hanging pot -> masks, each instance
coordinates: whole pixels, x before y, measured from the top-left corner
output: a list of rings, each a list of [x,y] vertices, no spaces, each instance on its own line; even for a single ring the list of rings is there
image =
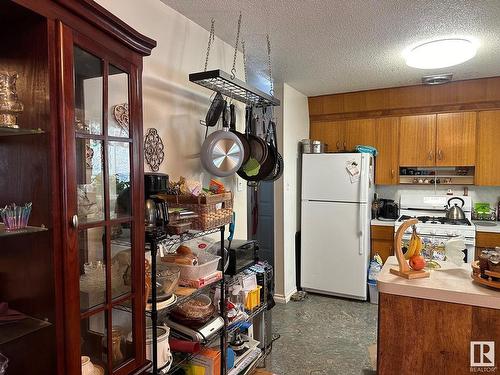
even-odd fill
[[[227,115],[223,114],[223,130],[218,130],[210,134],[203,143],[200,156],[203,168],[213,175],[220,177],[226,177],[236,173],[242,164],[244,151],[242,143],[236,135],[229,131],[229,127],[227,121]],[[224,108],[223,112],[227,111]],[[227,107],[227,103],[224,105]]]
[[[242,178],[248,181],[256,181],[255,176],[259,173],[261,165],[267,157],[268,151],[267,143],[262,139],[255,135],[256,120],[253,116],[253,111],[251,107],[247,107],[246,114],[246,118],[245,135],[250,149],[248,161],[238,170],[238,175]]]
[[[224,109],[225,103],[225,101],[221,93],[217,92],[212,102],[206,115],[205,121],[205,125],[208,127],[214,127],[217,123]]]
[[[284,162],[282,157],[278,150],[277,144],[276,125],[273,121],[270,121],[269,128],[271,129],[271,133],[270,146],[274,151],[276,155],[276,161],[274,169],[272,173],[265,178],[266,181],[275,181],[281,177],[283,173],[284,166]]]

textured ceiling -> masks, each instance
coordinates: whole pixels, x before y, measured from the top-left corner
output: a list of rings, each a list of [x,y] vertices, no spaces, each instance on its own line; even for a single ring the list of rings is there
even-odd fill
[[[253,73],[248,80],[263,89],[267,86],[265,80],[267,68],[266,45],[266,33],[271,33],[273,74],[276,81],[285,82],[309,96],[415,84],[419,83],[423,75],[440,72],[453,72],[455,80],[500,75],[500,0],[472,0],[468,1],[452,0],[218,0],[160,0],[208,30],[212,16],[216,20],[215,29],[216,35],[234,46],[238,13],[243,13],[242,36],[246,44],[248,70]],[[407,67],[401,52],[411,45],[434,38],[450,36],[469,36],[478,40],[480,46],[476,58],[457,66],[429,71]]]

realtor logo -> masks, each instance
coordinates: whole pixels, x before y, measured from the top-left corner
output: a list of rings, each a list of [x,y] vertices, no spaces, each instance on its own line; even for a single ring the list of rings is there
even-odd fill
[[[495,367],[495,341],[471,341],[470,346],[470,367]]]

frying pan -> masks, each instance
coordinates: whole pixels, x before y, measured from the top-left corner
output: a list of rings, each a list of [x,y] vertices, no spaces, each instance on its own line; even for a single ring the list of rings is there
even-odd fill
[[[253,111],[251,107],[246,107],[246,117],[245,136],[248,141],[250,150],[249,155],[249,159],[247,163],[252,162],[259,164],[259,171],[260,167],[267,157],[268,151],[267,143],[261,138],[254,135],[255,121],[253,117]],[[240,177],[248,181],[256,181],[254,176],[248,176],[244,169],[245,165],[236,172]]]
[[[276,155],[276,163],[273,172],[263,180],[270,181],[275,181],[281,177],[283,173],[284,166],[284,162],[282,157],[278,150],[277,144],[276,125],[273,121],[270,121],[269,127],[270,127],[272,132],[272,136],[270,142],[271,146],[274,150]]]
[[[211,174],[220,177],[226,177],[232,175],[241,167],[243,160],[243,146],[240,140],[236,135],[229,131],[227,115],[227,103],[224,102],[223,117],[223,130],[218,130],[210,134],[203,143],[200,154],[202,166]]]
[[[225,102],[221,93],[217,92],[212,102],[206,115],[205,121],[205,125],[208,127],[212,127],[216,125],[224,109],[225,103]]]
[[[234,104],[230,104],[230,131],[238,137],[241,142],[243,146],[243,158],[242,165],[246,164],[248,161],[250,157],[250,146],[248,140],[245,135],[241,133],[236,130],[236,119],[235,108]]]
[[[264,180],[273,173],[276,165],[277,159],[277,152],[275,147],[270,143],[267,142],[270,137],[271,123],[270,123],[268,128],[265,132],[265,138],[266,146],[268,150],[268,153],[266,158],[261,165],[259,172],[256,176],[252,176],[253,181],[260,181]],[[265,122],[264,125],[265,130]]]

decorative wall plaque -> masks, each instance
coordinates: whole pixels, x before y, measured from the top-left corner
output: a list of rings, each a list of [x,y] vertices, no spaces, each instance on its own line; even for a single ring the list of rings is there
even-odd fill
[[[115,120],[118,124],[121,129],[127,134],[128,134],[129,130],[129,112],[128,103],[122,103],[124,104],[119,104],[114,106],[113,111],[113,116]]]
[[[156,128],[149,128],[144,139],[144,148],[145,158],[146,162],[150,168],[153,172],[157,172],[160,166],[164,159],[164,145],[158,133]]]

